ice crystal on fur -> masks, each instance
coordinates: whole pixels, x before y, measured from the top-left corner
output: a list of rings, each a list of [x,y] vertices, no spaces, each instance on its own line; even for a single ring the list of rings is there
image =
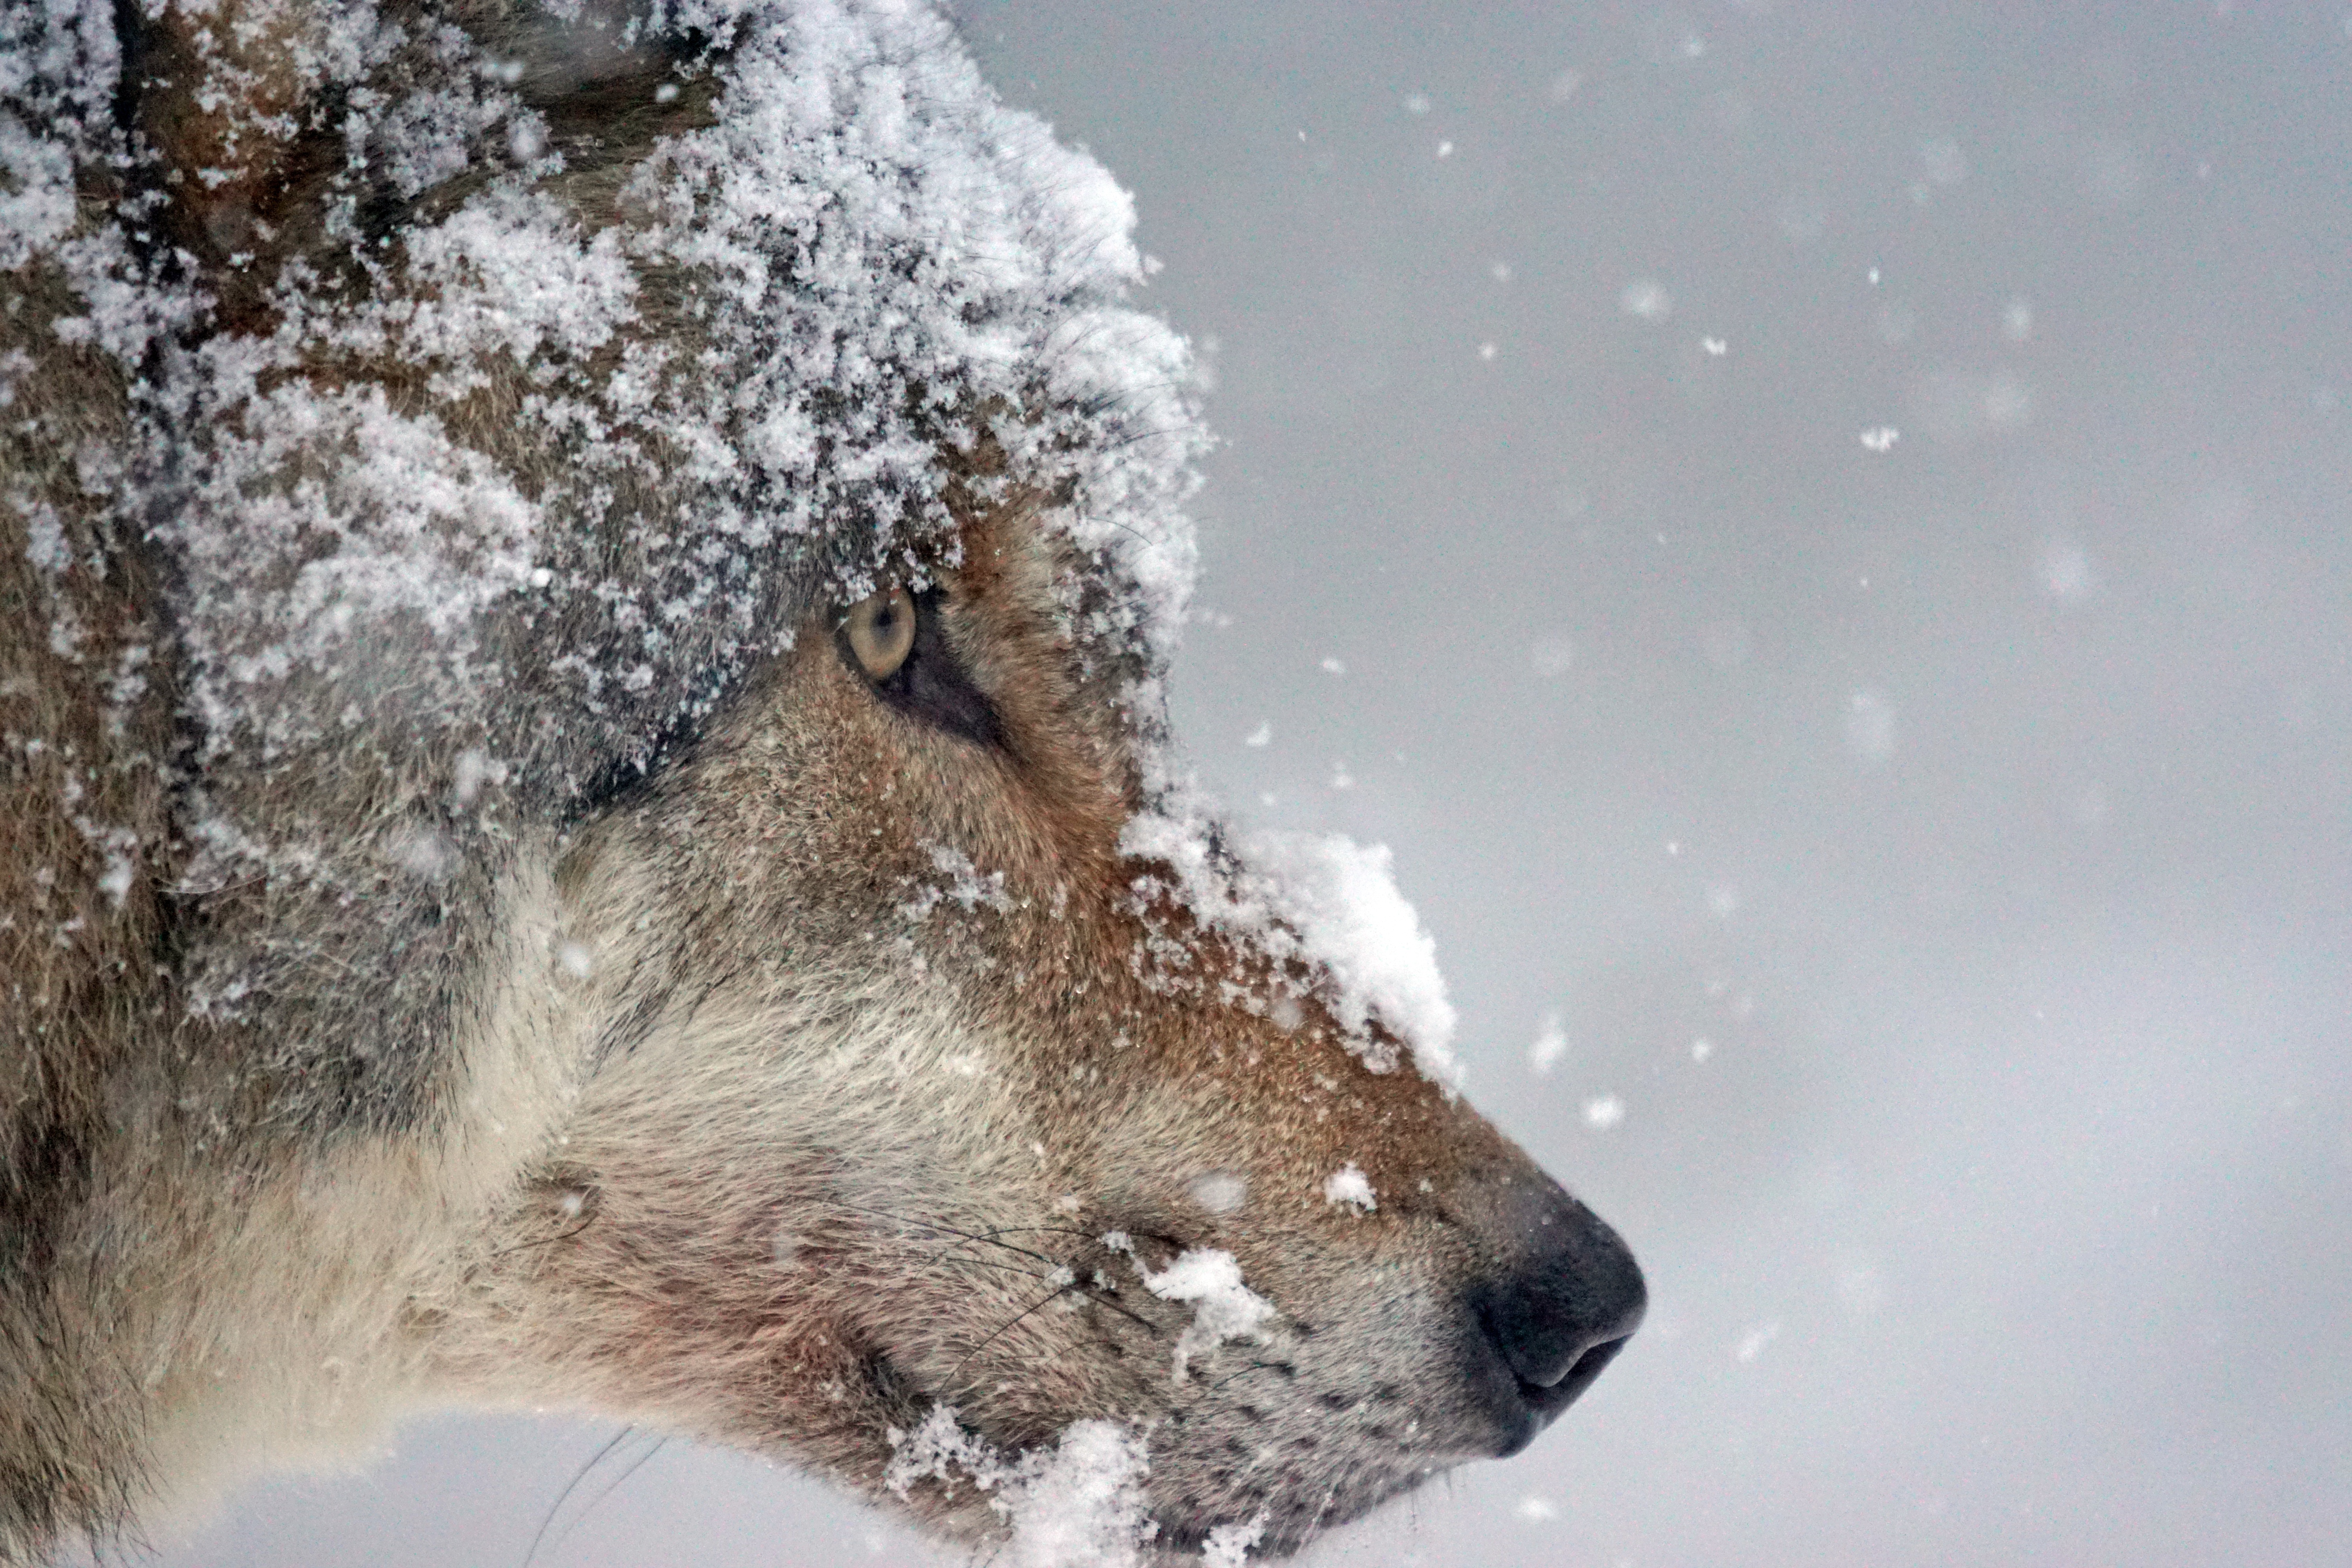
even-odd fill
[[[1056,1452],[1021,1476],[1007,1499],[1013,1531],[1008,1557],[1019,1568],[1127,1568],[1140,1562],[1139,1548],[1157,1532],[1144,1517],[1141,1481],[1149,1468],[1142,1442],[1113,1421],[1092,1420],[1075,1423],[1063,1431]]]
[[[17,268],[66,238],[75,221],[74,165],[97,154],[106,139],[118,54],[107,0],[36,0],[0,8],[0,272]]]
[[[593,149],[557,139],[531,95],[548,68],[495,58],[459,32],[404,30],[363,4],[287,11],[305,79],[353,94],[325,249],[262,269],[238,308],[126,269],[111,229],[86,237],[69,269],[90,310],[75,331],[142,363],[159,324],[195,321],[208,334],[145,383],[147,427],[179,438],[170,465],[125,461],[175,569],[187,705],[199,719],[201,830],[184,886],[194,895],[263,880],[338,900],[412,899],[416,844],[442,844],[429,884],[488,864],[509,802],[560,803],[625,784],[701,721],[808,610],[951,554],[955,509],[1013,489],[1054,497],[1055,525],[1136,590],[1074,611],[1076,630],[1165,658],[1181,621],[1195,552],[1182,509],[1202,443],[1185,343],[1130,301],[1143,276],[1129,200],[1098,164],[996,99],[929,7],[889,0],[693,0],[653,12],[635,46],[688,37],[656,101],[683,107],[594,225],[565,190]],[[1259,869],[1220,883],[1197,828],[1159,832],[1145,819],[1129,847],[1172,861],[1198,910],[1282,957],[1329,964],[1338,1021],[1379,1068],[1396,1057],[1374,1018],[1443,1073],[1453,1020],[1428,946],[1378,848],[1268,835],[1249,846]],[[62,242],[72,165],[89,157],[100,96],[68,84],[74,67],[111,68],[97,12],[55,1],[10,53],[17,98],[58,108],[55,131],[0,122],[0,260]],[[205,956],[219,992],[258,962],[257,994],[291,994],[318,965],[387,963],[397,917],[352,931],[333,954],[258,951],[222,925]],[[383,826],[375,847],[334,841],[352,783],[326,777],[358,749],[384,760],[365,810]],[[369,234],[360,204],[375,189],[416,206],[394,242]],[[647,278],[683,279],[684,323],[647,318]],[[284,128],[256,121],[238,145],[265,151]],[[502,759],[496,777],[461,772],[478,755]],[[316,800],[314,814],[278,809],[288,794]],[[435,821],[463,794],[467,821]]]
[[[19,609],[0,648],[14,864],[0,926],[16,1005],[0,1018],[0,1192],[33,1285],[0,1301],[0,1558],[35,1560],[62,1533],[133,1538],[137,1500],[197,1495],[253,1457],[369,1436],[394,1412],[441,1400],[593,1406],[804,1461],[870,1489],[883,1432],[944,1394],[960,1402],[892,1440],[887,1485],[940,1528],[995,1537],[1013,1563],[1134,1563],[1158,1517],[1230,1563],[1255,1542],[1367,1509],[1429,1473],[1423,1450],[1347,1415],[1374,1370],[1462,1454],[1487,1440],[1441,1357],[1464,1248],[1381,1255],[1362,1173],[1314,1201],[1333,1165],[1410,1123],[1423,1187],[1517,1157],[1402,1053],[1439,1072],[1452,1013],[1382,849],[1266,836],[1234,858],[1176,777],[1160,690],[1192,562],[1182,507],[1201,443],[1184,343],[1139,310],[1128,199],[1098,166],[991,95],[933,8],[898,0],[29,0],[0,18],[0,587]],[[886,582],[918,592],[921,632],[877,689],[869,660],[835,658],[845,609]],[[1330,1441],[1274,1470],[1232,1468],[1239,1422],[1266,1444],[1313,1423]],[[949,673],[978,688],[1001,727],[924,722]],[[1286,1365],[1219,1352],[1231,1340],[1276,1343]],[[1328,1327],[1276,1333],[1295,1302]]]
[[[926,847],[932,868],[940,880],[919,883],[912,898],[900,907],[900,913],[910,921],[922,921],[944,901],[967,913],[984,908],[1002,912],[1013,907],[1004,887],[1005,879],[1002,870],[981,874],[967,852],[949,846],[934,845]]]

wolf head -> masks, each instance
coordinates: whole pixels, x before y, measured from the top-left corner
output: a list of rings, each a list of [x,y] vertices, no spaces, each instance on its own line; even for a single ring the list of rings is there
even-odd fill
[[[1451,1088],[1434,970],[1377,852],[1292,840],[1231,841],[1189,794],[1166,736],[1160,689],[1192,562],[1181,509],[1201,442],[1182,342],[1128,302],[1140,278],[1125,198],[1099,169],[994,100],[929,10],[896,5],[208,5],[46,9],[1,35],[9,434],[0,521],[9,530],[14,834],[48,860],[7,882],[19,972],[6,1136],[9,1279],[0,1298],[0,1552],[119,1524],[145,1500],[436,1402],[591,1408],[809,1464],[960,1534],[1028,1533],[1034,1556],[1286,1548],[1455,1462],[1516,1451],[1598,1375],[1640,1320],[1643,1281],[1621,1241],[1468,1109]]]

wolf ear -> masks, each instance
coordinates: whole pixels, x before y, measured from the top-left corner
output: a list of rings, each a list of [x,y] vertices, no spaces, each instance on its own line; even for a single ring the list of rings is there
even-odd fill
[[[123,110],[148,155],[159,201],[158,235],[216,299],[226,325],[249,325],[285,261],[308,258],[325,276],[350,271],[338,258],[386,241],[421,214],[448,210],[494,174],[559,153],[568,173],[638,157],[657,139],[706,115],[710,37],[664,26],[642,2],[581,0],[545,8],[518,0],[167,0],[150,7],[122,6]]]

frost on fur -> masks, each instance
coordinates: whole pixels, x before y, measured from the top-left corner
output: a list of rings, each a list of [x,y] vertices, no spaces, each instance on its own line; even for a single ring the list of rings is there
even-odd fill
[[[1208,1532],[1202,1555],[1206,1568],[1242,1568],[1250,1550],[1261,1542],[1265,1526],[1262,1517],[1248,1521],[1220,1524]]]
[[[954,560],[961,521],[1001,504],[1043,505],[1043,524],[1117,590],[1073,608],[1074,632],[1152,669],[1173,647],[1196,555],[1184,508],[1202,447],[1189,346],[1135,301],[1144,278],[1129,198],[1099,164],[995,97],[932,7],[893,0],[689,0],[655,7],[610,38],[594,6],[514,12],[527,45],[563,54],[528,70],[496,43],[366,2],[144,8],[187,37],[183,100],[142,135],[214,147],[174,202],[223,189],[213,268],[152,265],[152,213],[74,198],[120,179],[132,143],[113,121],[114,10],[89,0],[0,8],[0,267],[53,267],[80,307],[47,331],[110,357],[131,392],[128,442],[82,462],[113,485],[107,525],[152,541],[171,580],[174,689],[190,720],[189,856],[174,868],[181,897],[216,902],[193,958],[200,1011],[268,1029],[271,1011],[318,1022],[312,1044],[287,1043],[279,1082],[313,1084],[340,1032],[321,998],[372,978],[386,1039],[429,1040],[446,1003],[425,983],[447,899],[477,905],[525,820],[610,796],[694,732],[818,610]],[[663,75],[670,117],[629,142],[559,135],[561,78],[602,50]],[[269,161],[314,131],[333,142],[308,239],[284,256],[248,204],[295,186]],[[270,101],[255,108],[247,51],[283,47]],[[280,940],[297,901],[315,911],[304,941]],[[950,876],[949,897],[987,900],[982,879]],[[49,618],[68,649],[87,631],[63,612]]]
[[[911,921],[921,921],[942,903],[950,903],[967,914],[982,908],[1001,912],[1013,909],[1013,903],[1004,888],[1005,879],[1002,870],[981,874],[967,852],[949,846],[930,845],[924,847],[939,880],[926,880],[916,885],[912,898],[899,907],[900,915]]]

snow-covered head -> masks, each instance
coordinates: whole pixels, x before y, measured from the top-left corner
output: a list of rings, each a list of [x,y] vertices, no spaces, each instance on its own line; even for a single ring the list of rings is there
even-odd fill
[[[299,1194],[283,1251],[336,1250],[333,1269],[285,1265],[287,1334],[382,1334],[289,1356],[368,1369],[390,1403],[458,1397],[580,1405],[804,1461],[957,1531],[1001,1534],[1022,1563],[1283,1549],[1454,1462],[1517,1448],[1597,1375],[1640,1317],[1641,1279],[1618,1239],[1459,1101],[1444,1063],[1450,1013],[1424,938],[1376,849],[1225,834],[1181,785],[1159,692],[1194,559],[1182,507],[1202,444],[1185,344],[1136,305],[1129,203],[1101,168],[992,97],[938,16],[905,2],[179,0],[146,10],[55,0],[0,32],[0,262],[26,300],[0,352],[0,406],[59,365],[110,417],[83,421],[71,463],[5,476],[52,618],[47,642],[114,736],[173,735],[124,763],[169,787],[121,825],[89,816],[94,918],[128,908],[163,925],[166,1052],[140,1086],[246,1216],[274,1172]],[[265,1319],[269,1276],[207,1256],[194,1223],[153,1291],[222,1289]],[[120,1353],[121,1366],[184,1366],[189,1401],[223,1399],[226,1339]],[[227,1430],[160,1382],[155,1432]],[[110,644],[76,615],[95,584],[132,599]],[[378,1315],[301,1295],[331,1277],[389,1302]],[[203,1310],[156,1308],[155,1332],[202,1338]]]

